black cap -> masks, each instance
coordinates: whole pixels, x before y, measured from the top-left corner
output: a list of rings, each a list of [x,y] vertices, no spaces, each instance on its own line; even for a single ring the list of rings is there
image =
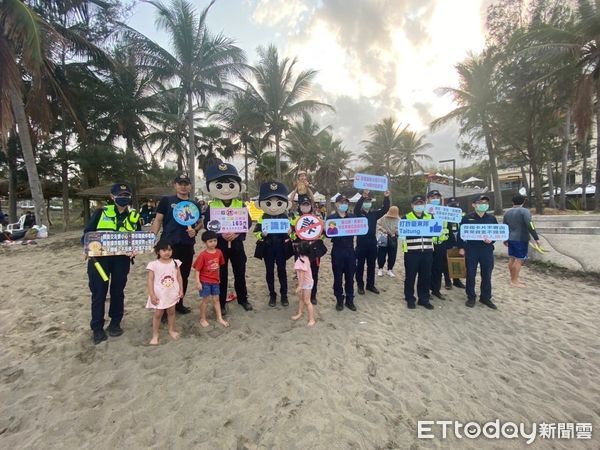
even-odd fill
[[[484,194],[480,194],[480,195],[475,196],[473,200],[473,203],[480,202],[478,201],[487,200],[489,203],[490,199],[489,196],[488,196]]]
[[[115,196],[117,196],[124,193],[131,195],[132,191],[128,183],[116,183],[111,186],[110,193]]]
[[[309,196],[307,195],[300,195],[298,198],[298,204],[310,204],[312,203]]]
[[[341,194],[340,194],[336,197],[335,202],[338,203],[345,201],[348,201],[347,197]]]
[[[174,180],[174,183],[181,184],[191,184],[191,180],[188,175],[187,173],[181,173],[177,175]]]
[[[229,178],[233,178],[241,182],[241,178],[236,168],[231,164],[222,162],[208,167],[205,172],[206,178],[206,182],[209,183],[220,178],[226,177]]]
[[[288,201],[288,189],[283,183],[275,181],[268,181],[270,182],[265,182],[260,185],[259,196],[259,201],[263,201],[269,198],[276,197],[281,198]]]
[[[434,196],[435,195],[442,196],[439,190],[432,190],[428,192],[427,197],[429,198]]]
[[[426,200],[424,196],[420,195],[416,195],[412,197],[411,203],[414,204],[418,202],[423,202],[424,204]]]
[[[456,197],[450,197],[447,201],[447,205],[450,206],[459,206],[460,204],[460,203]]]

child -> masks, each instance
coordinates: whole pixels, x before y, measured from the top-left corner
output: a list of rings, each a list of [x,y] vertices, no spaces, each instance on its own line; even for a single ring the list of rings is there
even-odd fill
[[[172,249],[170,243],[164,240],[160,240],[156,245],[154,249],[158,259],[147,264],[148,276],[148,290],[149,296],[146,307],[155,310],[152,323],[152,338],[149,345],[158,345],[159,339],[159,329],[164,310],[167,312],[168,328],[169,335],[175,340],[179,339],[180,334],[174,330],[175,316],[175,306],[179,300],[183,296],[182,287],[182,278],[180,270],[181,261],[176,259],[172,259]]]
[[[306,305],[308,312],[308,326],[315,326],[314,309],[310,299],[314,281],[312,275],[310,262],[311,248],[310,244],[306,241],[302,241],[299,246],[298,251],[299,257],[295,263],[294,267],[297,272],[298,282],[298,286],[296,292],[299,296],[299,306],[298,313],[290,318],[295,321],[301,318],[303,314],[304,306]]]
[[[203,233],[201,238],[206,246],[206,250],[200,253],[193,264],[196,274],[196,285],[201,299],[200,310],[200,323],[202,327],[207,327],[209,324],[206,318],[206,314],[208,302],[212,300],[216,316],[218,322],[225,327],[229,327],[229,323],[223,319],[219,300],[220,288],[220,266],[225,264],[223,253],[217,247],[217,234],[213,231],[208,230]]]

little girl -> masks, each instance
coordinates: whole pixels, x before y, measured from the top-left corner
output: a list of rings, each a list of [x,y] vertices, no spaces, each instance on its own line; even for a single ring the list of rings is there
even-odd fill
[[[297,273],[298,285],[296,292],[299,296],[299,306],[298,313],[290,318],[295,321],[301,318],[303,314],[304,306],[306,306],[308,311],[308,326],[315,326],[314,309],[310,299],[314,281],[313,280],[310,261],[310,257],[312,250],[310,244],[306,241],[302,241],[298,248],[298,254],[299,256],[295,263],[294,267]]]
[[[182,278],[179,267],[182,264],[180,260],[172,259],[172,248],[168,241],[161,240],[155,245],[154,249],[158,259],[147,264],[148,276],[148,291],[149,297],[145,308],[155,309],[152,324],[152,338],[149,345],[158,345],[159,339],[159,330],[162,316],[166,309],[168,325],[168,333],[175,340],[179,339],[180,334],[174,330],[175,318],[175,306],[183,295],[183,285]]]

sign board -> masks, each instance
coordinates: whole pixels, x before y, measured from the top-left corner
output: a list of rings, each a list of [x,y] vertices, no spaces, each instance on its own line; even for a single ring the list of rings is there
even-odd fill
[[[361,235],[367,234],[368,230],[368,220],[364,217],[355,217],[353,218],[340,218],[327,220],[325,225],[327,237],[339,237]]]
[[[172,211],[175,221],[180,224],[188,227],[193,225],[200,220],[201,215],[197,205],[190,201],[183,201],[178,203],[174,206]]]
[[[149,253],[153,251],[156,237],[152,232],[123,232],[101,231],[93,231],[85,233],[84,240],[84,252],[89,257],[99,257],[106,256],[127,255],[134,252],[139,254],[144,253]]]
[[[207,229],[220,234],[229,233],[247,233],[249,228],[248,217],[248,210],[245,208],[210,208],[210,219],[207,225]]]
[[[285,234],[289,232],[290,226],[290,220],[283,218],[278,218],[276,219],[265,219],[262,221],[261,228],[263,233],[276,234]]]
[[[428,213],[434,215],[435,219],[439,219],[443,221],[454,223],[460,223],[462,219],[463,214],[461,209],[459,208],[437,205],[427,204],[425,210]]]
[[[464,240],[483,240],[487,239],[491,241],[503,241],[508,240],[509,234],[509,227],[505,224],[463,224],[460,228],[460,237]]]
[[[353,186],[358,189],[362,189],[378,191],[388,191],[388,181],[387,177],[374,175],[357,173],[354,177],[354,181]]]
[[[398,225],[399,237],[437,237],[441,235],[443,230],[443,222],[439,219],[433,219],[413,220],[401,219]]]
[[[310,241],[319,239],[323,233],[323,223],[321,219],[315,215],[309,214],[304,214],[298,218],[295,227],[296,235],[301,239]]]

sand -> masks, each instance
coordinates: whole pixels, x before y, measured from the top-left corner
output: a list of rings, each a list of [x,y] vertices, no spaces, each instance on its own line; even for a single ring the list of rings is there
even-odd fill
[[[239,305],[230,305],[229,330],[213,324],[205,330],[199,326],[195,291],[188,292],[186,303],[194,308],[194,313],[176,318],[182,339],[173,342],[163,328],[159,347],[149,346],[152,313],[145,309],[145,265],[152,255],[141,255],[132,270],[126,292],[125,334],[94,347],[89,329],[89,291],[77,233],[66,233],[42,241],[36,246],[0,248],[1,277],[0,328],[0,444],[1,448],[147,448],[264,449],[527,448],[524,440],[417,439],[417,420],[544,422],[590,422],[600,427],[600,317],[598,285],[567,274],[558,277],[525,267],[522,274],[528,289],[509,288],[505,261],[498,260],[493,279],[497,312],[478,304],[473,310],[464,307],[464,290],[445,291],[447,301],[434,299],[435,310],[407,310],[402,299],[403,268],[399,259],[395,278],[376,278],[381,295],[356,296],[357,312],[335,312],[329,255],[322,261],[317,326],[308,328],[304,319],[295,323],[290,320],[297,304],[294,298],[289,308],[268,308],[262,261],[249,258],[248,287],[254,311],[246,314]],[[530,448],[599,448],[600,429],[595,429],[592,440],[537,440]],[[247,254],[253,254],[254,241],[246,243]]]

